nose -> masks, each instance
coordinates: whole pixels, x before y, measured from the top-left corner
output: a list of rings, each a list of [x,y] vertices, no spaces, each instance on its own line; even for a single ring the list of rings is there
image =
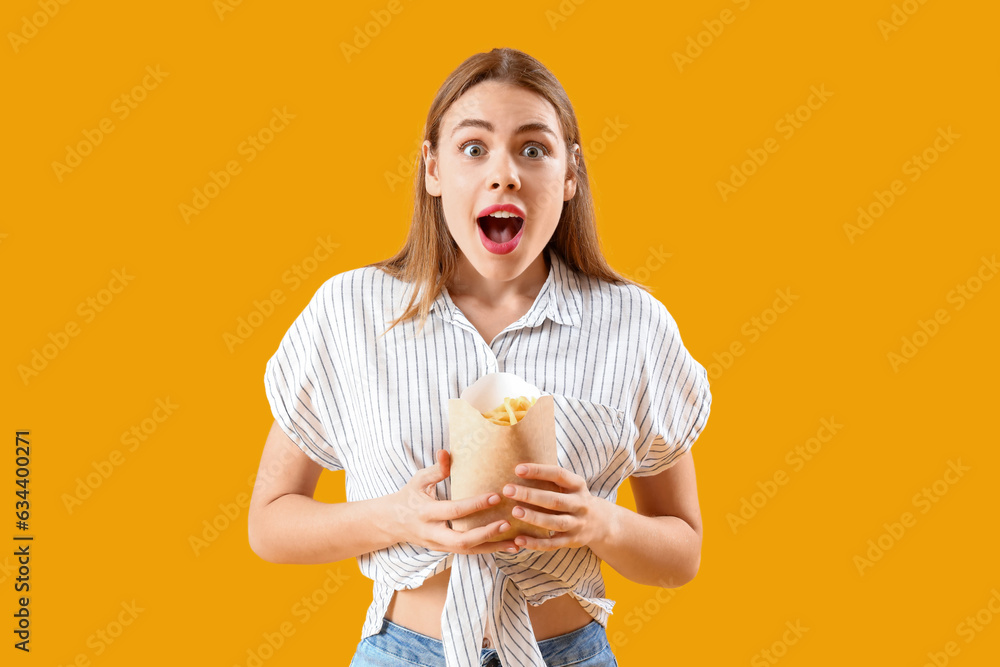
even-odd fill
[[[493,165],[493,172],[490,179],[490,189],[494,190],[504,188],[516,191],[520,189],[520,182],[514,162],[510,157],[504,154],[496,158]]]

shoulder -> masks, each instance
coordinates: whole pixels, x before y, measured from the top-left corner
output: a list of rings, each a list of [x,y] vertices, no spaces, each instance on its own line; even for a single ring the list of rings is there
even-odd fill
[[[318,304],[342,312],[345,308],[370,307],[378,305],[396,291],[397,284],[402,283],[375,266],[365,266],[347,270],[331,276],[322,283],[315,293],[312,300]]]
[[[589,312],[594,319],[611,318],[621,321],[622,329],[642,332],[657,332],[661,335],[676,330],[677,324],[665,305],[656,297],[641,287],[627,283],[613,283],[591,276],[578,274],[579,290],[584,310]]]

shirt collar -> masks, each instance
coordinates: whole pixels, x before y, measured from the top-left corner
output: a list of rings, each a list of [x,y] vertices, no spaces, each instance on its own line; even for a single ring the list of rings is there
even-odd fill
[[[546,250],[550,263],[549,273],[534,302],[523,318],[525,326],[538,326],[546,317],[562,325],[581,326],[581,317],[580,274],[572,269],[555,251]],[[446,321],[452,321],[460,316],[461,312],[448,295],[447,289],[443,288],[441,292],[431,305],[430,312],[435,312]]]

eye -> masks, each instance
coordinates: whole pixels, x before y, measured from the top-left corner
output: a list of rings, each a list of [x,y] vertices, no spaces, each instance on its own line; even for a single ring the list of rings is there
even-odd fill
[[[480,144],[475,140],[471,140],[462,144],[459,148],[466,155],[470,157],[479,157],[483,154],[484,150],[481,144]],[[471,154],[465,150],[467,147],[472,148],[477,148],[478,150],[475,154]]]
[[[536,154],[534,155],[530,155],[527,157],[536,157],[540,158],[545,156],[548,152],[546,148],[540,144],[533,143],[526,146],[525,151],[534,150]]]

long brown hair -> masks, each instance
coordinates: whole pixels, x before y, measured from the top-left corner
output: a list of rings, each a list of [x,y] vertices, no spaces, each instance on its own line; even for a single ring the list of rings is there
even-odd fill
[[[383,334],[402,322],[419,316],[421,331],[432,304],[452,278],[457,267],[458,247],[446,224],[440,198],[430,195],[425,188],[425,163],[421,152],[417,157],[414,181],[414,209],[410,228],[404,246],[392,257],[366,266],[379,268],[393,277],[416,286],[404,311]],[[582,145],[579,128],[573,108],[563,87],[549,70],[534,58],[518,50],[507,48],[494,48],[490,52],[474,54],[458,66],[442,84],[430,107],[424,129],[424,140],[429,140],[431,153],[437,151],[442,119],[448,108],[470,87],[487,80],[516,85],[537,93],[552,104],[557,114],[568,154],[573,144]],[[571,154],[567,164],[577,178],[576,192],[570,200],[564,202],[557,228],[545,249],[556,253],[575,271],[613,283],[633,284],[647,291],[647,287],[618,274],[607,262],[601,249],[586,164],[581,151],[574,162]]]

